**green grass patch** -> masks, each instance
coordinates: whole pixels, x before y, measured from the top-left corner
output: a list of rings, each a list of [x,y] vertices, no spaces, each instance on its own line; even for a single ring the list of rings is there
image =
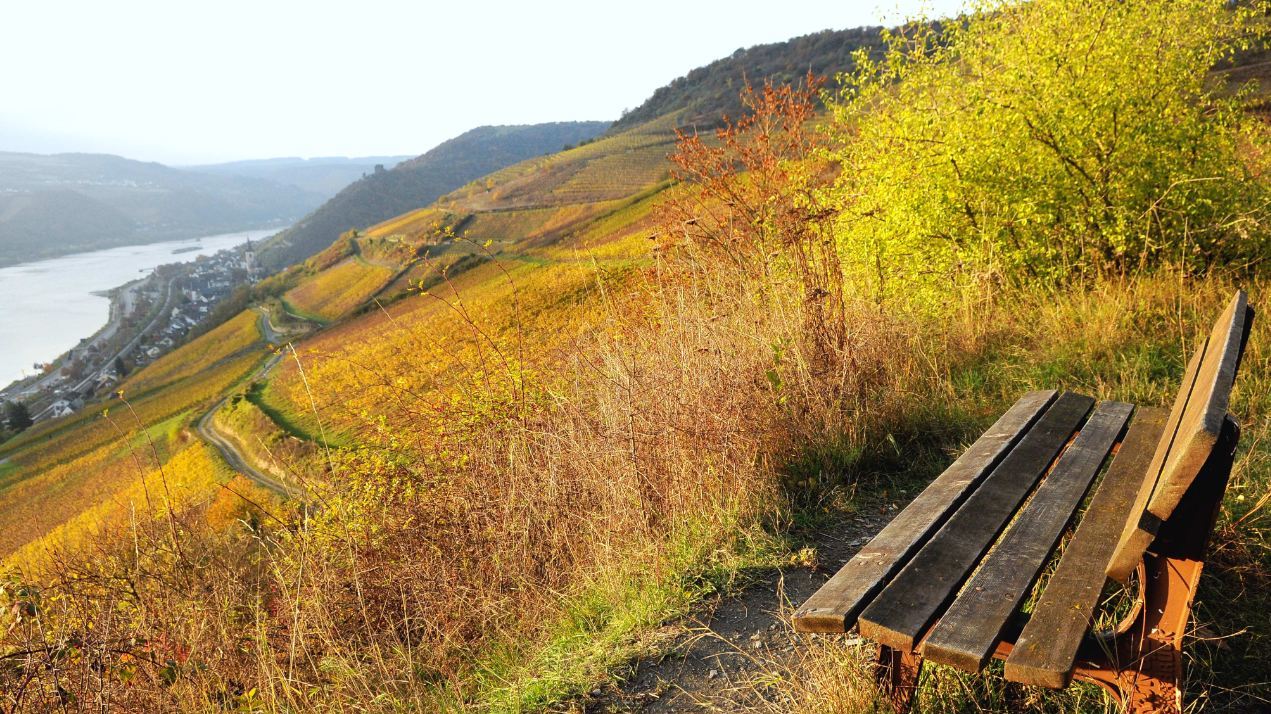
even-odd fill
[[[298,307],[284,297],[278,297],[279,301],[285,313],[302,320],[312,322],[324,326],[330,324],[329,320],[315,313],[298,308]]]
[[[465,706],[492,712],[536,712],[584,694],[635,658],[654,654],[658,646],[647,636],[655,628],[684,616],[710,598],[736,592],[742,585],[790,560],[788,542],[755,527],[720,528],[718,523],[700,522],[680,524],[659,552],[641,554],[625,566],[605,571],[560,603],[561,616],[535,645],[505,644],[492,650],[475,678],[475,690],[462,705],[452,700],[446,704],[458,711]]]
[[[10,480],[18,473],[19,469],[18,465],[5,460],[0,462],[0,492],[11,485]]]
[[[322,436],[311,432],[297,419],[284,410],[271,403],[267,394],[267,382],[256,381],[250,384],[244,393],[245,398],[263,412],[277,427],[290,436],[306,441],[318,444],[322,444]],[[350,445],[338,434],[329,432],[326,436],[329,446],[335,448],[344,448]]]

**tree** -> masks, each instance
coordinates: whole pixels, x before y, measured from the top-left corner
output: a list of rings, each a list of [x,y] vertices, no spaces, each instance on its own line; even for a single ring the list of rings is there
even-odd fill
[[[802,287],[803,337],[817,346],[810,354],[841,350],[846,338],[842,272],[839,254],[829,237],[833,217],[820,200],[820,189],[824,185],[820,135],[812,130],[812,121],[818,109],[817,99],[824,80],[809,73],[800,85],[775,85],[769,82],[759,89],[747,83],[739,95],[746,113],[739,119],[724,118],[723,125],[707,137],[679,129],[677,148],[669,157],[674,177],[692,186],[694,190],[674,194],[663,203],[663,229],[671,236],[681,233],[694,243],[697,255],[713,255],[715,264],[729,265],[752,286],[795,281]]]
[[[16,433],[24,430],[32,426],[33,422],[28,409],[24,403],[16,401],[9,401],[5,403],[5,418],[9,429]]]
[[[128,374],[128,369],[121,356],[117,356],[113,363],[113,371],[121,378]]]
[[[890,50],[881,62],[859,56],[858,70],[832,104],[835,157],[843,167],[833,191],[842,211],[836,231],[841,250],[859,284],[881,300],[895,298],[937,304],[945,290],[1006,282],[1058,284],[1083,275],[1144,269],[1169,261],[1199,272],[1217,264],[1258,259],[1266,249],[1266,186],[1258,179],[1267,144],[1239,93],[1226,91],[1210,70],[1262,32],[1253,12],[1209,0],[1129,0],[1091,4],[1074,0],[1036,0],[1022,3],[988,2],[966,18],[940,26],[913,25],[889,36]]]

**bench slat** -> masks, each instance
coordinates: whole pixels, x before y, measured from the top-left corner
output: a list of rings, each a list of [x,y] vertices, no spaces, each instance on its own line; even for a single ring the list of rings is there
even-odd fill
[[[1194,479],[1216,443],[1228,410],[1230,395],[1251,321],[1244,291],[1240,291],[1215,326],[1207,341],[1205,357],[1172,450],[1147,506],[1148,511],[1163,521],[1168,518]],[[1180,438],[1190,439],[1178,448]]]
[[[1006,412],[969,448],[814,594],[793,616],[795,630],[806,632],[844,632],[851,628],[857,614],[919,547],[930,537],[991,469],[1037,419],[1058,394],[1052,390],[1027,392]]]
[[[1107,569],[1108,575],[1122,581],[1127,579],[1150,544],[1161,522],[1167,519],[1197,475],[1217,442],[1227,411],[1230,393],[1252,321],[1252,311],[1248,306],[1244,290],[1237,293],[1191,361],[1149,469],[1149,479],[1145,482],[1125,527],[1115,553]]]
[[[1005,675],[1009,681],[1060,689],[1069,685],[1079,647],[1092,622],[1092,617],[1106,579],[1104,571],[1118,540],[1127,510],[1131,507],[1165,426],[1167,412],[1163,409],[1138,408],[1125,439],[1096,492],[1033,612],[1006,662]]]
[[[1011,517],[1021,502],[1080,425],[1094,403],[1094,399],[1073,393],[1064,393],[1055,402],[931,539],[865,609],[860,616],[860,634],[893,648],[910,651]]]
[[[1117,402],[1102,402],[1040,485],[1031,499],[932,630],[922,646],[924,658],[974,673],[980,671],[991,658],[1006,626],[1025,598],[1124,427],[1133,409],[1133,405]]]

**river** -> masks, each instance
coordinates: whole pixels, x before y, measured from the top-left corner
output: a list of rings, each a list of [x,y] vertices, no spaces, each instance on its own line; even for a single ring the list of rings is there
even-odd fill
[[[243,244],[247,239],[258,240],[277,233],[279,229],[264,229],[214,235],[195,239],[111,248],[0,268],[0,388],[33,372],[33,364],[51,361],[103,327],[109,319],[110,300],[101,293],[146,275],[159,265],[192,261],[198,257]]]

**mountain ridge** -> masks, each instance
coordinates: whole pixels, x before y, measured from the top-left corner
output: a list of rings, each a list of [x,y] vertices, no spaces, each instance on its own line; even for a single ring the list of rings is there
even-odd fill
[[[681,122],[715,124],[724,115],[736,116],[743,110],[738,96],[745,81],[759,86],[766,81],[780,83],[797,83],[809,73],[831,77],[854,67],[853,53],[862,48],[875,55],[882,50],[881,26],[867,26],[838,30],[824,30],[783,41],[740,48],[730,55],[693,69],[656,90],[640,105],[624,114],[614,125],[614,129],[625,129],[680,110],[684,111]]]
[[[312,193],[321,194],[324,200],[329,198],[365,174],[373,171],[376,165],[383,165],[390,168],[403,161],[410,159],[412,155],[374,155],[354,157],[334,156],[308,157],[272,157],[179,167],[199,172],[221,175],[233,175],[271,180],[286,185],[292,185]]]
[[[0,266],[90,250],[187,238],[238,230],[286,225],[318,203],[322,197],[302,189],[259,178],[212,175],[109,154],[78,152],[51,154],[0,151]]]

